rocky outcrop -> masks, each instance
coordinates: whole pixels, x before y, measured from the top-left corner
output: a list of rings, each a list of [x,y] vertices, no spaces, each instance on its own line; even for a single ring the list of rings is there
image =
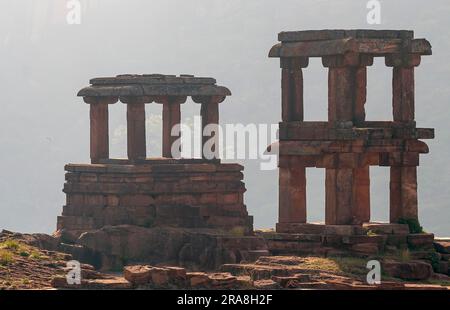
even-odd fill
[[[433,274],[433,269],[431,265],[427,263],[421,261],[399,262],[389,261],[385,261],[382,265],[383,271],[389,276],[406,280],[426,280],[430,278]]]
[[[217,230],[205,229],[194,229],[167,227],[148,228],[129,225],[122,225],[118,226],[107,226],[101,229],[83,233],[76,241],[75,245],[62,245],[69,252],[73,254],[75,258],[81,261],[86,261],[104,270],[119,269],[123,266],[135,262],[145,262],[151,264],[171,264],[190,267],[196,269],[200,268],[210,270],[215,268],[225,263],[237,263],[244,260],[249,261],[256,260],[259,256],[268,254],[266,243],[262,238],[250,236],[234,236],[226,235]]]

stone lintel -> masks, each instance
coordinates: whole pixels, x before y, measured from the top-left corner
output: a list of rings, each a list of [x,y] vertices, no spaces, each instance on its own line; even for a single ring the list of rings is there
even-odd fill
[[[277,233],[291,233],[308,234],[331,235],[337,235],[346,236],[362,234],[364,229],[359,225],[327,225],[319,223],[277,223]]]
[[[184,75],[179,76],[153,75],[121,75],[116,77],[96,78],[90,81],[91,85],[79,91],[78,96],[87,97],[105,97],[109,96],[120,97],[133,97],[138,96],[142,97],[165,96],[230,96],[231,92],[228,88],[216,85],[216,80],[212,78],[207,78]]]
[[[409,127],[403,128],[355,128],[340,128],[318,127],[296,126],[298,124],[280,123],[279,140],[296,140],[305,141],[328,140],[360,140],[362,139],[366,141],[385,139],[405,139],[409,140],[416,139],[434,139],[434,129],[430,128],[413,128]]]
[[[416,153],[425,154],[429,152],[427,144],[419,140],[387,139],[379,139],[370,141],[358,140],[343,141],[331,140],[324,140],[302,141],[298,140],[284,141],[280,141],[279,146],[279,155],[301,156],[348,153],[407,153],[411,152]]]
[[[414,31],[406,30],[383,30],[361,29],[350,30],[338,29],[336,30],[327,29],[323,30],[316,30],[294,31],[280,32],[277,39],[282,42],[309,41],[315,41],[339,39],[347,38],[349,37],[361,39],[414,39]]]
[[[134,162],[126,159],[122,160],[113,159],[105,160],[100,160],[101,163],[97,164],[68,164],[64,167],[66,171],[76,173],[80,172],[91,173],[149,173],[154,172],[175,173],[190,172],[194,171],[203,172],[239,172],[244,170],[244,166],[237,164],[229,164],[221,163],[218,161],[199,159],[172,159],[160,158],[158,159],[154,159],[140,160],[138,166]]]
[[[408,54],[431,55],[432,51],[431,45],[426,39],[418,39],[410,40],[409,44],[405,45],[403,39],[364,39],[344,38],[335,40],[317,41],[291,42],[279,43],[273,46],[269,53],[269,57],[279,58],[282,57],[321,57],[337,55],[344,55],[348,53],[352,53],[369,54],[373,56],[385,56],[389,54]]]

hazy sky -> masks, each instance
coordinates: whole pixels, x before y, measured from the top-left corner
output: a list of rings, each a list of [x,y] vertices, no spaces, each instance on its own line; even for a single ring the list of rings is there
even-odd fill
[[[335,28],[412,29],[418,37],[425,37],[432,43],[434,56],[423,58],[422,64],[416,71],[416,106],[418,127],[436,127],[436,139],[429,142],[430,154],[422,156],[419,177],[420,218],[427,231],[450,236],[450,170],[448,162],[450,150],[450,125],[448,107],[450,100],[450,37],[450,3],[446,0],[423,1],[419,0],[382,1],[382,24],[374,26],[366,23],[366,0],[285,0],[281,1],[245,0],[82,0],[82,25],[67,25],[65,0],[0,0],[0,90],[2,95],[0,115],[0,229],[33,232],[53,232],[63,205],[64,163],[87,163],[89,159],[89,125],[88,108],[76,94],[93,77],[130,73],[192,74],[215,77],[219,84],[229,87],[234,95],[221,105],[221,123],[277,123],[280,119],[280,71],[278,61],[267,57],[270,47],[277,42],[277,35],[279,31]],[[259,161],[245,161],[246,201],[250,213],[255,215],[255,227],[272,227],[277,220],[277,171],[259,171]],[[370,120],[391,120],[391,71],[380,58],[369,70],[367,115]],[[326,120],[327,72],[316,58],[305,71],[305,111],[307,120]],[[372,206],[373,220],[388,220],[388,169],[375,167],[371,169],[372,181]],[[310,221],[321,221],[324,217],[324,171],[308,169],[308,212]],[[118,103],[110,109],[111,152],[114,157],[124,157],[126,153],[125,105]],[[147,137],[149,155],[159,155],[161,134],[160,105],[147,105],[148,128]],[[189,101],[183,108],[183,121],[188,122],[199,110],[199,106]]]

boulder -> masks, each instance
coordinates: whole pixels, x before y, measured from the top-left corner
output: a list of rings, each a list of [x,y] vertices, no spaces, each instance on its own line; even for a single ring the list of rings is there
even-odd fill
[[[351,251],[355,252],[359,254],[368,255],[366,256],[378,254],[379,251],[378,244],[374,243],[358,243],[360,244],[355,244],[351,246]]]
[[[152,281],[152,277],[151,273],[152,269],[150,266],[144,265],[136,265],[134,266],[128,266],[124,267],[124,271],[123,272],[124,278],[134,285],[143,285],[148,283]]]
[[[433,269],[431,265],[427,263],[419,261],[402,262],[386,261],[382,263],[382,270],[389,276],[406,280],[425,280],[430,278],[433,274]]]
[[[443,274],[439,273],[435,273],[432,277],[433,280],[440,281],[450,282],[450,276]]]
[[[186,275],[190,285],[193,288],[204,287],[208,286],[211,280],[210,279],[206,273],[200,272],[188,272]]]
[[[261,244],[265,241],[258,237],[224,237],[223,232],[207,229],[182,228],[168,227],[155,227],[149,228],[130,225],[120,225],[118,226],[106,226],[100,229],[83,233],[79,238],[76,245],[89,252],[96,262],[91,262],[97,267],[106,270],[123,268],[123,260],[129,264],[135,262],[143,262],[153,265],[170,264],[197,269],[214,269],[225,263],[236,263],[245,258],[242,253],[254,250],[261,250]],[[237,243],[241,248],[235,249]]]
[[[298,283],[302,283],[309,282],[311,281],[310,276],[307,274],[296,274],[292,276],[272,276],[271,279],[279,284],[281,287],[286,288],[294,288],[298,286]]]
[[[445,261],[450,261],[450,254],[441,254],[441,259]]]
[[[237,278],[229,273],[215,273],[208,275],[208,276],[210,280],[210,284],[212,288],[223,289],[231,288],[237,284]]]
[[[262,280],[258,280],[253,282],[253,286],[257,289],[266,290],[271,290],[280,289],[281,287],[278,283],[270,279],[264,279]]]
[[[434,236],[434,234],[431,234],[423,233],[421,234],[409,234],[407,237],[407,241],[409,246],[413,248],[432,248],[433,244]]]
[[[445,275],[449,274],[449,262],[447,261],[440,261],[437,267],[437,268],[436,272],[441,274],[445,274]]]
[[[166,268],[159,268],[155,267],[151,269],[151,279],[153,284],[160,287],[164,287],[168,285],[170,281],[169,270]]]
[[[446,254],[450,254],[450,241],[447,241],[435,240],[434,245],[435,249],[440,253]]]
[[[168,270],[168,274],[171,279],[178,280],[185,280],[186,278],[186,270],[185,268],[177,267],[164,267]]]

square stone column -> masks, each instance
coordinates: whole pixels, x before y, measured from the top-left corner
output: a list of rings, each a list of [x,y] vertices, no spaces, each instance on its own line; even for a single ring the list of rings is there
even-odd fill
[[[302,57],[298,57],[294,58],[280,58],[280,64],[282,71],[282,119],[284,122],[295,121],[304,121],[304,114],[303,77],[302,68],[306,68],[309,62],[308,58]]]
[[[110,97],[83,97],[85,102],[90,105],[90,157],[92,163],[98,163],[100,160],[109,158],[109,120],[108,105],[118,102],[118,98]]]
[[[353,224],[361,224],[366,222],[370,222],[371,211],[370,208],[370,170],[369,166],[353,169],[354,178],[353,181]]]
[[[414,68],[420,64],[421,56],[413,54],[407,54],[405,55],[390,55],[386,57],[386,65],[393,68],[393,76],[392,80],[393,98],[392,102],[393,110],[393,120],[399,122],[413,122],[415,119],[415,91]],[[401,219],[411,219],[418,220],[417,178],[417,167],[412,166],[410,167],[390,167],[390,223],[396,223]]]
[[[325,202],[326,206],[325,213],[325,223],[328,225],[348,225],[353,223],[353,210],[354,206],[353,195],[353,190],[354,180],[353,169],[345,169],[342,168],[338,169],[326,169],[326,178],[325,182],[326,186],[326,193]]]
[[[365,113],[367,74],[366,67],[373,64],[373,58],[367,55],[351,54],[340,56],[328,56],[322,58],[323,65],[329,68],[328,81],[328,117],[331,127],[343,123],[356,125],[365,121]],[[339,167],[335,169],[326,169],[326,224],[358,224],[370,220],[370,184],[369,167],[363,167],[351,169]]]
[[[307,219],[306,198],[306,168],[302,164],[299,157],[285,156],[280,156],[279,161],[279,223],[306,223]]]
[[[186,102],[187,98],[186,96],[168,96],[162,99],[163,109],[162,117],[163,121],[163,143],[162,147],[163,157],[169,158],[173,158],[172,150],[172,146],[175,141],[181,137],[181,133],[180,131],[176,134],[172,135],[172,129],[177,125],[181,124],[181,104]]]
[[[306,168],[302,163],[300,157],[286,156],[279,155],[279,224],[288,223],[307,223],[306,195]],[[303,74],[301,69],[307,67],[309,63],[309,59],[305,57],[299,57],[289,58],[280,58],[280,66],[282,69],[282,122],[303,121],[304,119]]]
[[[219,136],[218,132],[219,128],[219,103],[224,101],[225,97],[221,96],[195,96],[191,98],[193,98],[194,102],[201,104],[202,130],[202,157],[206,159],[219,159]],[[210,144],[212,153],[213,154],[205,154],[205,145],[208,149]],[[208,128],[211,135],[205,135],[205,128]]]
[[[417,167],[390,167],[390,223],[396,223],[401,219],[411,219],[418,220],[418,207],[417,184]]]
[[[130,160],[142,159],[146,159],[146,133],[145,118],[146,120],[145,111],[145,103],[151,102],[152,99],[145,97],[121,97],[120,99],[122,102],[127,104],[127,153]]]

